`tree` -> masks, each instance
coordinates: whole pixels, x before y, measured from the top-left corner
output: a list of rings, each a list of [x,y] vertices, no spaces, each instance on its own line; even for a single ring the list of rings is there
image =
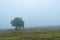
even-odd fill
[[[23,22],[22,18],[17,17],[12,20],[11,21],[12,26],[14,26],[17,31],[19,27],[20,29],[21,27],[24,28],[24,20]]]

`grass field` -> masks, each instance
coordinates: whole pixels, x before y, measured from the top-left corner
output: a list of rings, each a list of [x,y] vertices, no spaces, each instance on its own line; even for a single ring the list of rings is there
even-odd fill
[[[60,30],[55,30],[43,29],[26,29],[22,31],[14,31],[10,32],[12,31],[8,32],[0,32],[0,40],[60,40],[60,31],[59,33]]]

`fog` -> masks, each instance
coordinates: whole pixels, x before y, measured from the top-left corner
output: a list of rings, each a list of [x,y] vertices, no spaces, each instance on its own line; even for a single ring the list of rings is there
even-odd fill
[[[10,23],[11,20],[16,17],[20,17],[24,20],[25,24],[25,28],[33,27],[37,27],[40,26],[38,27],[45,26],[51,26],[60,25],[60,0],[0,0],[0,29],[4,29],[13,28]]]

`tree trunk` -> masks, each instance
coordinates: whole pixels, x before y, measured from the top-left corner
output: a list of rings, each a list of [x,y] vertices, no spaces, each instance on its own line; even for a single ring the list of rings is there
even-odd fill
[[[19,30],[21,30],[21,27],[19,25]]]
[[[17,27],[18,29],[17,25],[15,29],[17,31],[18,30]]]

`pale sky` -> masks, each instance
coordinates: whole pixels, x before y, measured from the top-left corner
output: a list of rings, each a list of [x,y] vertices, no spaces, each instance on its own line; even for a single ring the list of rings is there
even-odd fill
[[[12,28],[11,24],[10,23],[11,20],[16,17],[22,17],[25,23],[25,27],[31,27],[44,26],[58,25],[60,25],[60,0],[0,0],[0,29],[5,29]]]

